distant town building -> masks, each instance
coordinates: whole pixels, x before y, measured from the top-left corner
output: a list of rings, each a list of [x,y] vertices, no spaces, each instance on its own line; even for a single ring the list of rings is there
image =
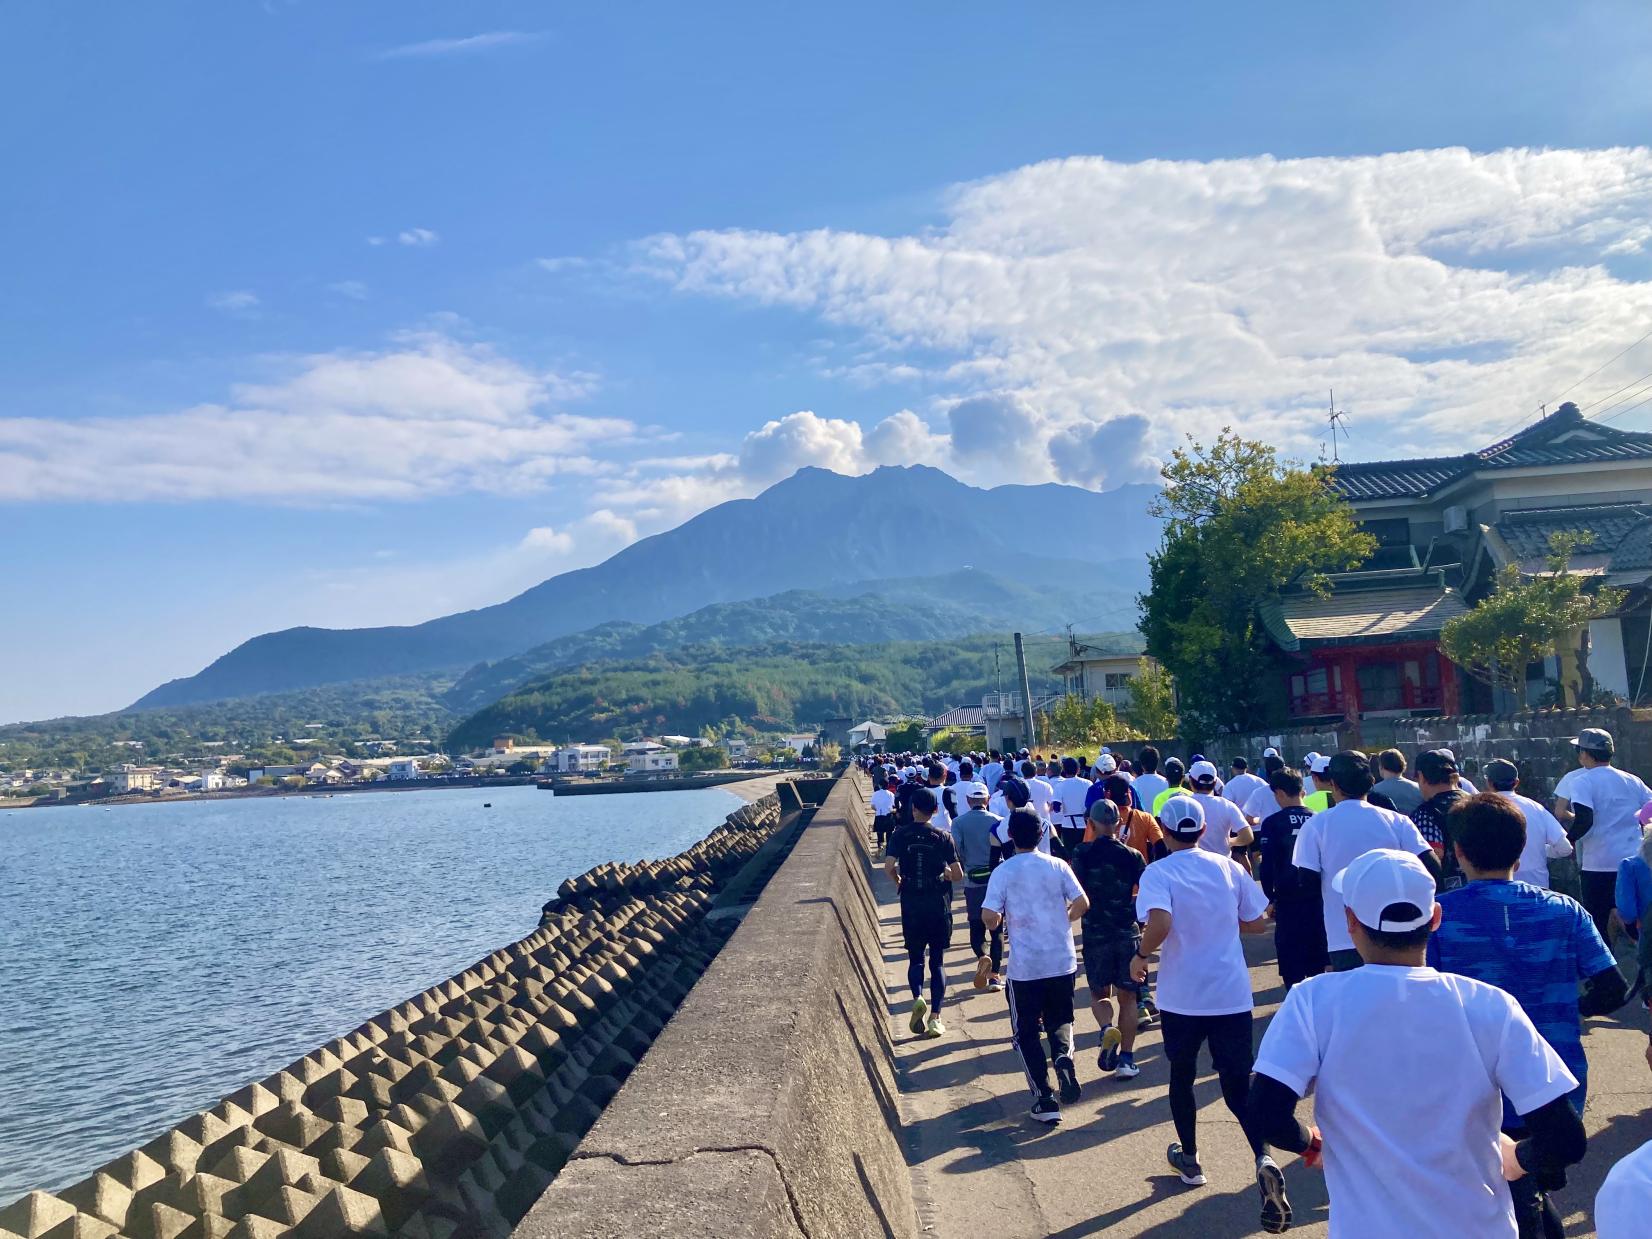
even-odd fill
[[[810,732],[782,736],[782,743],[797,755],[801,757],[805,749],[811,749],[816,742],[816,736]]]
[[[550,770],[565,773],[577,773],[604,770],[613,756],[606,746],[591,744],[572,744],[555,749],[547,758],[546,765]]]
[[[1086,701],[1100,701],[1121,710],[1130,705],[1130,684],[1138,673],[1144,656],[1140,653],[1109,653],[1069,637],[1069,656],[1050,670],[1062,679],[1066,693]]]
[[[308,768],[295,765],[271,765],[260,767],[253,767],[248,770],[247,778],[249,783],[256,783],[262,779],[267,778],[277,781],[293,775],[306,773]]]
[[[678,754],[664,745],[650,740],[644,740],[625,745],[624,752],[628,770],[633,773],[672,771],[679,769]]]
[[[749,755],[749,744],[745,739],[737,737],[729,737],[723,741],[723,746],[731,760],[745,760]]]
[[[868,720],[850,729],[847,733],[849,745],[853,750],[881,746],[887,738],[888,730],[883,724]]]
[[[107,778],[113,794],[124,794],[133,792],[154,790],[161,785],[160,770],[156,767],[143,767],[130,764],[123,764]]]
[[[509,754],[515,747],[514,737],[502,736],[493,738],[492,745],[492,752],[496,755]]]
[[[410,758],[397,758],[390,763],[387,775],[388,779],[395,781],[404,781],[418,779],[423,775],[419,759]]]

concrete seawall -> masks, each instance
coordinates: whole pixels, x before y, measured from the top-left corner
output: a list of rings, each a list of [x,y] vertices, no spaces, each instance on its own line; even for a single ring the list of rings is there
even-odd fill
[[[840,779],[722,952],[516,1232],[518,1239],[669,1236],[679,1239],[734,1239],[742,1236],[901,1237],[919,1234],[897,1107],[877,910],[868,881],[867,807],[860,779]]]
[[[714,910],[750,897],[784,857],[802,807],[794,789],[784,784],[739,809],[699,844],[664,861],[604,865],[564,882],[545,909],[538,930],[217,1104],[59,1193],[31,1193],[0,1210],[0,1239],[267,1239],[370,1235],[431,1239],[503,1237],[552,1180],[739,922]]]

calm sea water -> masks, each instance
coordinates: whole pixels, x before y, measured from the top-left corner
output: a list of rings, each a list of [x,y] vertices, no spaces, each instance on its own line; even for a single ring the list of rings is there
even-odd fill
[[[535,928],[541,906],[563,879],[605,861],[666,857],[696,842],[742,802],[720,789],[559,799],[531,786],[0,812],[0,1204],[31,1188],[64,1186],[251,1080],[258,1079]]]

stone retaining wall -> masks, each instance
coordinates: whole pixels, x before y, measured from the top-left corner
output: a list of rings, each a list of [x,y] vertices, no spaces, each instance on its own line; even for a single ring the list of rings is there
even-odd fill
[[[865,779],[840,778],[703,980],[517,1230],[517,1239],[734,1239],[778,1236],[906,1239],[920,1232],[903,1152],[882,965],[879,913],[870,885]]]
[[[60,1193],[33,1192],[0,1211],[0,1239],[273,1239],[371,1235],[415,1239],[488,1239],[505,1236],[555,1176],[738,923],[708,916],[722,892],[746,886],[780,846],[781,798],[772,794],[735,812],[703,841],[670,860],[604,865],[563,883],[534,933],[224,1100]]]

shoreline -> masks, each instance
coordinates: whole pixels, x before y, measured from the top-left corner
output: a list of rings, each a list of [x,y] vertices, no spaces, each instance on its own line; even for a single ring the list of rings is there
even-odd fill
[[[89,799],[68,799],[0,800],[0,812],[53,808],[96,807],[111,808],[126,806],[260,798],[321,798],[343,794],[362,794],[378,792],[408,792],[524,786],[536,785],[544,775],[508,775],[504,776],[464,776],[440,780],[380,780],[370,784],[346,784],[327,787],[292,789],[261,787],[223,789],[207,792],[180,792],[162,795],[137,793]],[[695,789],[641,784],[620,790],[691,790]],[[738,772],[753,780],[784,772],[769,770]],[[726,786],[731,786],[739,780],[731,780]]]

